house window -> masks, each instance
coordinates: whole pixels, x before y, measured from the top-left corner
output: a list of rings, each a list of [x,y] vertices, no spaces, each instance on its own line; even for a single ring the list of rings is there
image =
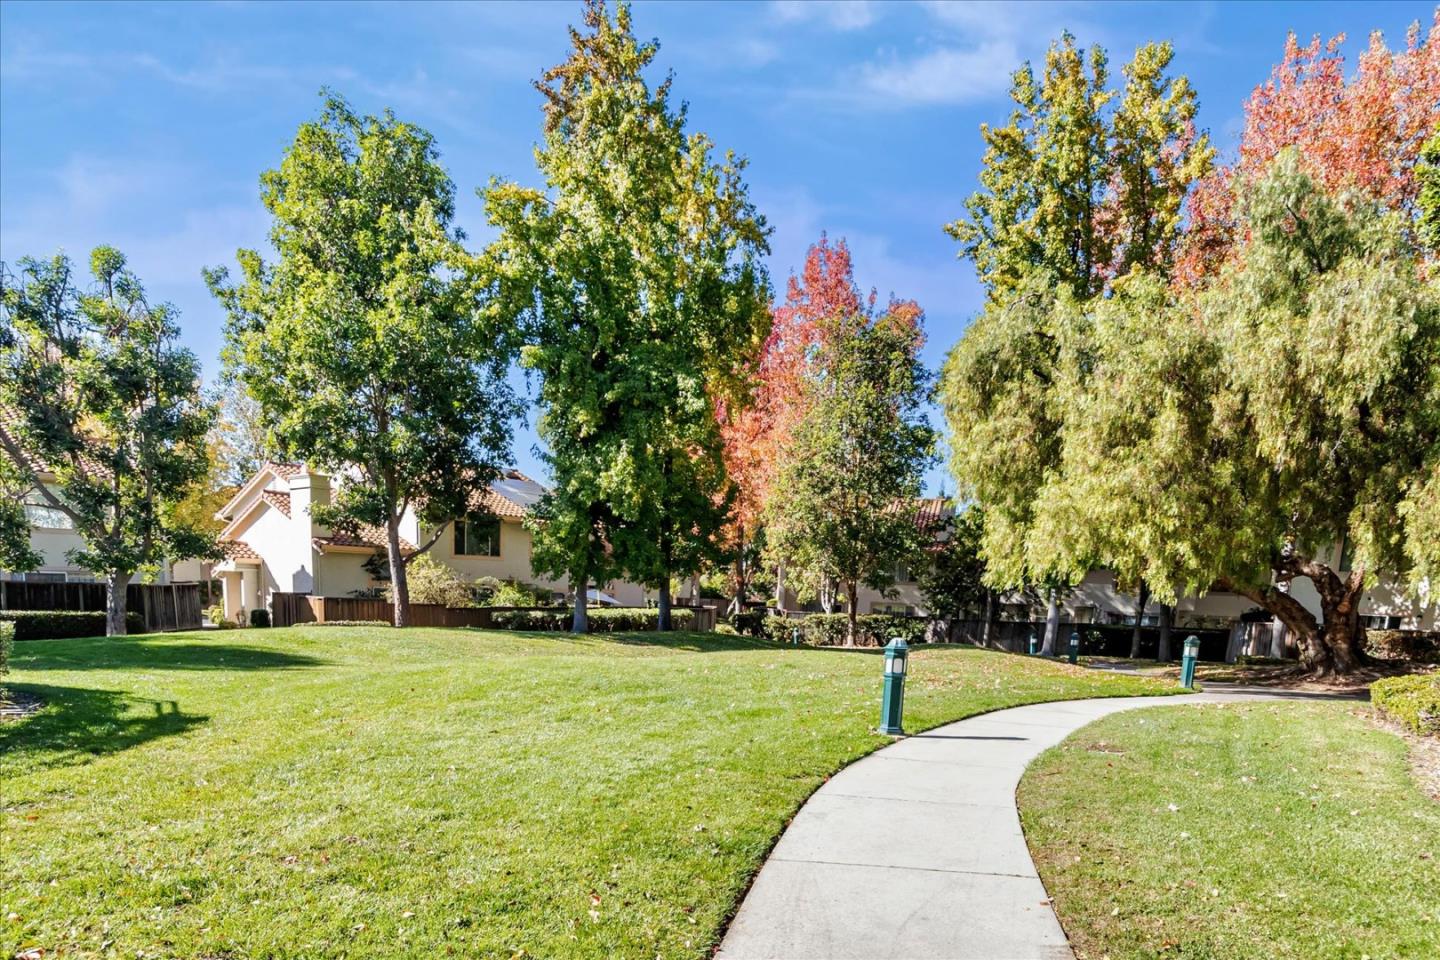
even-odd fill
[[[454,523],[454,555],[459,556],[475,556],[500,557],[500,522],[497,518],[480,515],[471,515]]]
[[[875,614],[902,615],[913,615],[914,611],[913,607],[903,603],[877,602],[871,603],[871,612]]]
[[[894,581],[897,583],[910,583],[915,582],[912,572],[907,564],[903,563],[898,563],[894,570]]]
[[[42,529],[63,530],[74,529],[74,524],[70,517],[62,511],[50,506],[46,503],[26,502],[24,508],[30,527]]]

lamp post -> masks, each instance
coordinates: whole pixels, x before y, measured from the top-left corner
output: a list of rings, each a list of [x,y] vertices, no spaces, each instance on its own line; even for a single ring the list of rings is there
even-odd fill
[[[1075,665],[1078,661],[1078,657],[1080,645],[1080,640],[1078,631],[1072,631],[1070,635],[1068,647],[1068,662]]]
[[[1200,642],[1196,635],[1189,635],[1183,643],[1183,654],[1180,678],[1180,687],[1193,690],[1195,670],[1199,652]]]
[[[905,676],[908,657],[908,646],[903,639],[895,637],[884,648],[884,679],[881,722],[879,732],[892,736],[904,736],[902,720]]]
[[[1038,653],[1038,642],[1034,633],[1032,632],[1029,637],[1028,644],[1028,651],[1030,656],[1036,656]]]

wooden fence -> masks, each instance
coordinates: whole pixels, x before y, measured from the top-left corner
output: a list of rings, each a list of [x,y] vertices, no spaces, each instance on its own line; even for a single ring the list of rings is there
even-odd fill
[[[293,593],[271,593],[271,619],[274,626],[288,626],[299,623],[317,623],[359,621],[376,621],[393,622],[393,607],[389,601],[346,597],[324,597]],[[440,627],[492,627],[494,613],[505,611],[554,610],[554,607],[500,607],[454,608],[441,605],[412,603],[409,607],[411,626]],[[710,632],[716,627],[716,607],[688,607],[677,605],[675,610],[688,609],[694,614],[693,630]]]
[[[158,585],[130,584],[127,590],[127,609],[142,616],[148,631],[167,631],[201,629],[201,613],[200,584],[191,582]],[[72,582],[24,582],[0,580],[0,610],[106,611],[106,585],[102,583]]]
[[[1057,654],[1065,655],[1070,633],[1077,630],[1081,636],[1081,653],[1087,656],[1128,656],[1133,632],[1133,625],[1085,624],[1060,622],[1057,639]],[[1046,626],[1045,621],[993,621],[990,625],[990,645],[1018,653],[1028,652],[1029,639],[1032,635],[1042,643]],[[1230,631],[1210,629],[1176,627],[1171,628],[1172,657],[1178,661],[1184,639],[1193,634],[1201,640],[1200,659],[1217,662],[1226,660],[1230,639]],[[980,643],[984,635],[984,622],[980,620],[952,620],[947,624],[950,642]],[[1153,659],[1158,654],[1159,628],[1145,625],[1141,632],[1141,659]]]

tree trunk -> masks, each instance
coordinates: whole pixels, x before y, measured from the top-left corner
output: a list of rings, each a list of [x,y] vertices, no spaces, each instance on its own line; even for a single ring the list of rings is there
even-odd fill
[[[409,618],[409,601],[407,571],[407,566],[400,550],[400,541],[398,529],[399,519],[392,516],[387,519],[387,537],[391,583],[391,593],[393,613],[393,626],[402,628],[408,626]]]
[[[822,574],[819,585],[819,598],[823,613],[828,615],[834,613],[836,604],[835,585],[829,577]]]
[[[1047,598],[1047,612],[1046,625],[1041,654],[1043,656],[1055,656],[1059,625],[1059,616],[1058,589],[1050,588]]]
[[[846,646],[853,647],[857,645],[857,597],[858,591],[856,581],[850,580],[845,583],[847,602],[847,633]]]
[[[986,588],[985,593],[984,618],[982,622],[980,643],[983,648],[990,648],[992,644],[994,615],[996,606],[995,599],[995,591]]]
[[[587,608],[588,576],[582,575],[571,580],[576,584],[573,612],[572,627],[572,633],[583,634],[588,633],[588,613]]]
[[[1144,611],[1149,601],[1149,586],[1142,578],[1140,582],[1137,603],[1135,624],[1132,633],[1132,639],[1130,653],[1130,659],[1139,659],[1141,649]]]
[[[735,584],[735,593],[730,605],[729,611],[732,616],[744,611],[744,600],[747,590],[747,576],[746,565],[743,559],[743,543],[740,556],[739,554],[733,564],[733,577]]]
[[[1311,564],[1317,570],[1308,574],[1315,584],[1321,600],[1322,618],[1320,641],[1330,654],[1333,672],[1341,674],[1353,671],[1368,662],[1364,649],[1365,637],[1359,621],[1359,604],[1363,591],[1364,570],[1353,570],[1345,580],[1327,567],[1319,564]]]
[[[783,615],[785,611],[785,567],[783,562],[777,565],[776,572],[775,603],[776,612]]]
[[[1241,587],[1223,579],[1218,582],[1220,587],[1250,599],[1281,621],[1296,638],[1299,645],[1302,663],[1311,671],[1321,675],[1329,674],[1335,670],[1333,658],[1320,637],[1320,625],[1312,613],[1286,592],[1273,585],[1257,588]]]
[[[1173,658],[1171,646],[1171,633],[1174,616],[1174,607],[1162,604],[1160,610],[1159,641],[1158,639],[1157,661],[1168,664]]]
[[[660,583],[658,594],[657,613],[657,631],[668,631],[672,630],[671,619],[671,608],[672,604],[671,591],[671,582],[669,576],[665,576]]]
[[[127,632],[126,616],[127,612],[127,588],[134,574],[129,572],[112,571],[107,580],[106,589],[107,610],[106,615],[106,636],[125,636]]]

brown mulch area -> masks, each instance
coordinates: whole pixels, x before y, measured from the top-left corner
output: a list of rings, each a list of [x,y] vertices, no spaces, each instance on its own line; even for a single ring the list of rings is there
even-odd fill
[[[1440,665],[1419,661],[1393,660],[1374,660],[1367,666],[1349,674],[1335,676],[1317,677],[1297,665],[1281,667],[1270,665],[1199,665],[1196,678],[1201,682],[1232,683],[1312,692],[1363,693],[1375,680],[1394,676],[1440,672]],[[1178,677],[1178,667],[1165,672]]]
[[[5,690],[0,687],[0,722],[14,721],[23,719],[36,713],[44,707],[44,701],[38,697],[22,692]]]
[[[1409,746],[1409,757],[1411,770],[1422,790],[1434,801],[1440,802],[1440,737],[1418,735],[1408,728],[1389,720],[1374,709],[1368,711],[1369,719],[1377,726],[1404,739]]]

